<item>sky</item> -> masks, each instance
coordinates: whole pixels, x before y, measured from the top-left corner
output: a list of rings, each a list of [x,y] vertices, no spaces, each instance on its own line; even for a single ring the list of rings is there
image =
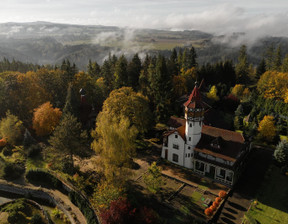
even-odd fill
[[[272,35],[276,36],[283,35],[288,36],[288,0],[183,0],[84,0],[1,0],[0,11],[0,23],[11,22],[25,22],[44,21],[62,23],[89,25],[104,25],[137,28],[148,28],[178,30],[201,30],[207,32],[220,34],[238,32],[257,33],[257,35]]]

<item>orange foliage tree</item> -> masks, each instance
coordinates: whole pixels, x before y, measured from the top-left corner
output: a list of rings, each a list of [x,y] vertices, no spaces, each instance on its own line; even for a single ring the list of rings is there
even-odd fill
[[[53,107],[50,102],[46,102],[34,110],[33,119],[33,129],[35,129],[37,135],[39,136],[43,136],[51,134],[55,128],[59,123],[62,113],[59,108],[53,108]]]

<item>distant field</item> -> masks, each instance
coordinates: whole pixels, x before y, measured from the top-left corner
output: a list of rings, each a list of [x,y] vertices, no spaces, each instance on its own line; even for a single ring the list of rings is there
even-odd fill
[[[261,187],[258,192],[257,203],[256,205],[252,204],[251,208],[248,213],[247,216],[251,219],[250,223],[254,223],[253,220],[255,220],[255,223],[268,224],[287,224],[288,222],[288,177],[280,173],[280,168],[276,167],[272,165],[265,175],[265,179],[263,182]]]

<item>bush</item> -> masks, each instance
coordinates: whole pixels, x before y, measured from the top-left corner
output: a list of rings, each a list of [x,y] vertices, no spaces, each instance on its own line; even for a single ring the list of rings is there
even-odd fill
[[[8,146],[7,146],[3,148],[3,155],[7,157],[7,156],[11,156],[13,152],[12,153],[12,148],[11,148]]]
[[[25,172],[25,168],[22,167],[15,163],[5,163],[4,168],[4,173],[3,177],[8,180],[13,180],[18,178]]]
[[[26,175],[26,179],[30,182],[40,182],[45,184],[50,187],[57,189],[62,192],[62,193],[67,194],[67,192],[63,186],[63,183],[57,178],[53,175],[47,172],[40,170],[29,170]]]
[[[220,196],[218,197],[225,198],[227,194],[226,191],[221,190],[218,195]]]
[[[28,148],[27,155],[29,158],[33,158],[39,155],[41,151],[41,147],[37,144],[33,144],[35,145],[32,145]]]
[[[85,217],[87,222],[87,224],[98,224],[97,219],[96,219],[94,211],[91,209],[88,203],[84,198],[80,196],[80,194],[74,191],[71,191],[69,194],[69,198],[73,204],[74,204],[78,207]]]
[[[215,200],[215,202],[221,203],[220,202],[222,201],[221,197],[217,197]]]
[[[217,208],[219,205],[219,203],[215,201],[213,202],[213,206]]]
[[[30,223],[33,224],[42,224],[43,222],[42,217],[38,214],[34,214],[31,219]]]
[[[205,208],[205,213],[207,216],[211,216],[213,213],[212,209],[210,207],[206,209]]]

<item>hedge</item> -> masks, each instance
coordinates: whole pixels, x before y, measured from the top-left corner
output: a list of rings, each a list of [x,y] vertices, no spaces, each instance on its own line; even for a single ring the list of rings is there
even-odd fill
[[[95,215],[94,211],[92,209],[89,205],[87,201],[78,193],[74,191],[71,191],[69,194],[69,198],[73,204],[75,204],[81,211],[85,217],[87,222],[87,224],[98,224],[98,220],[96,216]]]

